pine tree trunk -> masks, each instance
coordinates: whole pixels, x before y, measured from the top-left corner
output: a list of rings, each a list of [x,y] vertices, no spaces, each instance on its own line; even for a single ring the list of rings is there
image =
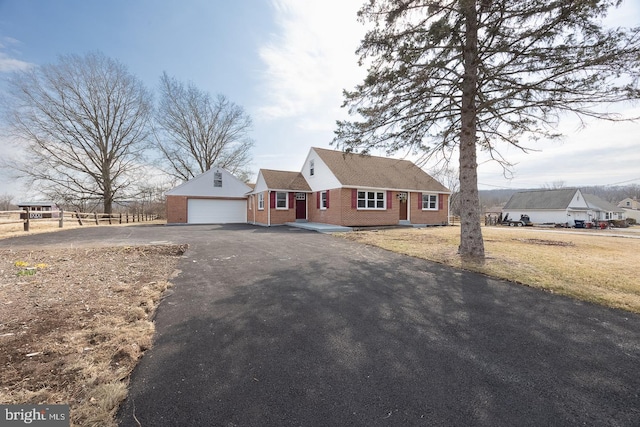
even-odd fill
[[[476,103],[478,66],[477,62],[478,46],[478,27],[475,0],[460,0],[461,11],[465,19],[465,32],[463,56],[464,64],[464,73],[462,85],[461,131],[460,140],[460,192],[461,240],[459,250],[460,255],[464,258],[481,260],[485,257],[480,218],[480,211],[477,180],[476,133]]]

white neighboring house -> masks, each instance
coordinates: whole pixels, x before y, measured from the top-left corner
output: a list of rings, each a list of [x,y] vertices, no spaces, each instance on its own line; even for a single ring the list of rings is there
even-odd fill
[[[570,227],[575,226],[575,220],[588,222],[595,221],[605,221],[624,218],[623,210],[605,201],[594,195],[584,194],[578,189],[539,190],[527,191],[515,193],[502,209],[503,217],[507,215],[511,219],[519,219],[522,214],[528,215],[531,221],[536,224],[565,224]]]
[[[584,194],[585,197],[590,208],[591,220],[603,221],[614,220],[621,220],[625,219],[624,210],[618,207],[613,204],[602,199],[597,196],[589,194]]]
[[[579,189],[559,189],[557,190],[542,190],[526,191],[515,193],[504,206],[502,210],[503,218],[508,214],[508,218],[513,219],[519,219],[521,215],[528,215],[531,221],[536,224],[566,224],[569,226],[575,226],[575,220],[589,221],[589,207],[584,197]]]
[[[195,224],[247,223],[247,193],[251,191],[251,187],[224,169],[220,168],[213,168],[166,192],[167,224],[178,224],[182,223]]]

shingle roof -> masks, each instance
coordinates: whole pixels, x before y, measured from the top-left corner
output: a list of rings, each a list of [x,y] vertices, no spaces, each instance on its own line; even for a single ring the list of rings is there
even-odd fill
[[[559,189],[557,190],[539,190],[520,192],[513,194],[502,210],[515,209],[566,209],[569,205],[576,193],[577,189]]]
[[[595,195],[589,194],[584,194],[585,199],[590,208],[605,212],[623,212],[623,209],[613,204],[602,199]]]
[[[311,191],[311,189],[303,176],[300,172],[283,171],[266,169],[261,169],[260,171],[265,181],[268,188],[272,189],[281,190],[304,191]]]
[[[343,186],[354,187],[362,187],[403,190],[424,190],[442,192],[449,192],[448,189],[410,161],[351,153],[345,153],[340,151],[324,149],[314,147],[313,149],[322,160],[326,164]]]

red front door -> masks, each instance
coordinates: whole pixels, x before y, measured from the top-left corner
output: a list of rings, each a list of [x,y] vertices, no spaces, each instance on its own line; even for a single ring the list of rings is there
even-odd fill
[[[301,219],[307,219],[306,202],[306,194],[304,193],[296,193],[296,220]]]
[[[405,195],[405,197],[399,199],[399,220],[406,220],[408,219],[407,210],[407,200]]]

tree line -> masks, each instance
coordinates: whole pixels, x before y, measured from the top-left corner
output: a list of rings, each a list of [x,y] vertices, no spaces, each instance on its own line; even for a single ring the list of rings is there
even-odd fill
[[[215,166],[222,167],[245,179],[249,177],[249,165],[254,141],[249,137],[253,122],[243,108],[222,95],[213,96],[190,83],[184,83],[164,73],[159,80],[159,104],[154,106],[152,92],[120,62],[99,52],[83,55],[61,55],[57,62],[15,73],[8,80],[8,89],[2,104],[2,118],[19,155],[11,160],[5,159],[2,166],[11,169],[31,187],[54,201],[73,206],[101,204],[104,213],[111,213],[115,204],[157,196],[160,184],[152,182],[150,169],[156,168],[163,172],[170,186],[180,180],[187,180]]]

